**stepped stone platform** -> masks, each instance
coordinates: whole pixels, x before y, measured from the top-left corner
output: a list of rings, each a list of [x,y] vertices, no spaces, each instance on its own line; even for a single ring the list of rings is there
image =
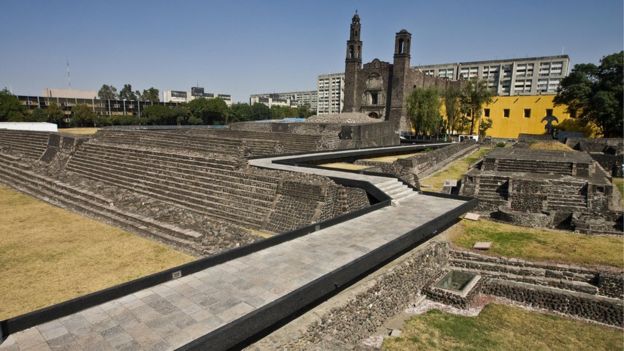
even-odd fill
[[[478,197],[479,201],[479,210],[489,213],[492,217],[522,225],[571,229],[587,232],[622,234],[622,211],[617,203],[618,193],[614,188],[609,174],[585,152],[539,150],[511,147],[513,148],[497,148],[486,155],[483,160],[466,173],[463,179],[461,191],[462,195]]]
[[[392,178],[278,164],[272,162],[278,158],[250,160],[252,165],[265,168],[288,170],[369,182],[388,194],[393,200],[394,204],[303,236],[128,295],[10,335],[0,346],[0,350],[24,350],[32,348],[42,350],[162,350],[185,349],[223,349],[237,344],[207,345],[201,343],[203,337],[217,329],[222,330],[236,320],[262,312],[267,305],[291,296],[323,277],[358,262],[372,252],[384,248],[401,251],[406,240],[416,228],[427,228],[435,234],[437,227],[454,221],[461,213],[470,209],[466,200],[420,194]]]

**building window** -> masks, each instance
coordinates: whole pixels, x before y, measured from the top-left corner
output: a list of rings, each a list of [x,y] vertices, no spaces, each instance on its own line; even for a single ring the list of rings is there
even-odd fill
[[[372,105],[377,105],[378,103],[378,93],[376,92],[371,92],[371,101]]]
[[[486,117],[490,117],[490,110],[491,109],[487,108],[485,109],[484,110],[484,116]]]
[[[548,116],[552,116],[553,114],[553,109],[546,109],[546,115]]]
[[[526,118],[530,118],[531,116],[531,109],[524,109],[524,117]]]
[[[504,114],[504,117],[509,118],[510,116],[510,109],[505,109],[503,110]]]

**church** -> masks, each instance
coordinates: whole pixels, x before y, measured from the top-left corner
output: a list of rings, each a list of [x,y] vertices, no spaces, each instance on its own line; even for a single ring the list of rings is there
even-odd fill
[[[390,121],[396,130],[402,132],[411,132],[412,128],[407,112],[406,99],[414,89],[434,86],[443,89],[452,84],[461,84],[457,81],[453,81],[443,78],[428,76],[410,66],[410,54],[411,34],[404,29],[395,34],[394,54],[392,63],[382,61],[376,58],[362,66],[362,49],[360,16],[356,13],[351,20],[350,35],[347,46],[345,66],[344,105],[343,112],[357,112],[364,113],[371,117]]]

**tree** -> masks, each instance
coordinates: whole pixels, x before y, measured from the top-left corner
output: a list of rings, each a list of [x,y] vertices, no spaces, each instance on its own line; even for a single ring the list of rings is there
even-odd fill
[[[117,99],[117,90],[114,86],[110,85],[103,84],[99,91],[98,90],[98,95],[99,99],[106,100],[113,100]]]
[[[301,118],[306,118],[316,113],[315,112],[310,110],[310,105],[306,103],[307,104],[297,107],[297,116]]]
[[[228,107],[224,100],[219,98],[205,99],[207,98],[197,98],[188,103],[188,107],[191,113],[191,115],[202,120],[205,125],[214,124],[227,123],[228,112]]]
[[[416,134],[435,135],[439,133],[442,123],[442,119],[440,115],[440,104],[441,104],[438,90],[434,88],[417,88],[407,97],[407,113],[411,120],[415,130]]]
[[[574,66],[570,75],[564,78],[561,82],[554,100],[555,105],[567,105],[567,112],[586,123],[592,122],[599,127],[605,137],[622,137],[624,133],[624,111],[624,50],[601,58],[599,67],[593,64],[578,64]]]
[[[491,128],[493,124],[493,122],[491,118],[486,117],[482,119],[481,120],[479,124],[479,136],[482,140],[483,137],[485,137],[487,130]]]
[[[153,105],[145,107],[142,117],[147,125],[166,125],[187,124],[189,114],[187,109],[182,107],[170,107],[162,105]]]
[[[143,89],[143,93],[141,95],[141,99],[144,101],[154,102],[155,103],[160,101],[159,98],[159,90],[153,87],[148,88],[150,89],[144,90]]]
[[[51,102],[46,111],[48,119],[47,120],[51,123],[55,123],[60,126],[64,123],[65,116],[64,111],[60,108],[56,102]]]
[[[463,104],[463,110],[468,113],[471,118],[470,129],[470,135],[474,134],[475,121],[479,121],[481,117],[483,104],[484,105],[492,102],[492,92],[487,86],[487,82],[484,80],[476,79],[472,79],[467,81],[462,90],[462,95],[460,99],[461,104]]]
[[[136,95],[132,90],[132,88],[131,84],[125,84],[124,86],[119,93],[119,99],[124,100],[137,100],[137,96]]]
[[[230,122],[243,121],[247,121],[251,119],[251,106],[246,103],[234,103],[230,108]]]
[[[25,108],[19,101],[17,97],[12,94],[6,88],[0,91],[0,121],[23,121],[25,114]]]
[[[71,125],[75,127],[80,127],[95,126],[96,115],[90,107],[86,105],[82,104],[78,104],[72,108]]]
[[[29,122],[47,122],[48,118],[47,112],[40,108],[35,108],[31,113],[26,115],[24,119],[24,121]]]
[[[457,130],[457,126],[458,120],[461,114],[461,104],[460,100],[461,94],[461,89],[455,85],[450,85],[445,91],[444,98],[444,102],[447,119],[447,124],[450,134]]]
[[[250,121],[251,120],[259,120],[270,119],[271,117],[271,113],[269,107],[261,103],[254,103],[251,107]]]

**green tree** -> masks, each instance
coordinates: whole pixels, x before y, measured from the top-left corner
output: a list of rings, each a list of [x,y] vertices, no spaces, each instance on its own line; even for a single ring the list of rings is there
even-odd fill
[[[64,112],[59,106],[56,102],[52,102],[48,107],[46,110],[47,116],[47,121],[51,123],[55,123],[59,126],[63,125],[64,123],[65,116]]]
[[[474,134],[475,121],[479,121],[481,117],[483,105],[488,104],[492,102],[492,91],[487,87],[487,83],[485,80],[475,79],[471,79],[467,81],[462,90],[462,95],[459,102],[463,105],[463,110],[471,117],[470,130],[470,135]]]
[[[246,103],[234,103],[230,108],[230,122],[243,121],[247,121],[251,119],[251,106]]]
[[[431,135],[437,135],[439,132],[442,125],[442,119],[440,115],[440,109],[441,103],[438,90],[434,88],[417,88],[407,97],[407,113],[411,120],[416,133],[416,134]]]
[[[211,124],[218,124],[227,123],[228,114],[229,112],[228,107],[224,100],[219,98],[205,99],[207,98],[200,98],[190,101],[188,105],[191,115],[202,120],[204,124],[210,125]]]
[[[24,121],[29,122],[47,122],[48,118],[47,112],[44,110],[40,108],[35,108],[37,109],[32,110],[30,114],[26,114],[24,118]]]
[[[99,99],[106,100],[113,100],[117,99],[117,90],[114,86],[110,85],[103,84],[99,91],[98,90],[98,95]]]
[[[148,88],[150,89],[144,90],[143,89],[143,93],[141,95],[141,100],[146,101],[153,102],[155,103],[160,101],[159,98],[159,90],[153,87]]]
[[[491,128],[493,124],[493,122],[491,118],[486,117],[482,118],[479,124],[479,136],[481,140],[484,136],[485,137],[487,130]]]
[[[250,121],[251,120],[259,120],[270,119],[271,117],[271,113],[269,107],[261,103],[254,103],[251,107]]]
[[[136,95],[132,90],[132,88],[131,84],[125,84],[123,88],[120,90],[119,95],[119,99],[124,100],[137,100],[137,96]]]
[[[95,126],[96,115],[93,111],[91,107],[83,104],[78,104],[72,108],[71,121],[71,125],[74,127],[86,127]]]
[[[188,110],[184,107],[172,107],[160,105],[154,105],[150,106],[147,106],[143,112],[142,118],[147,125],[165,125],[188,124],[188,119],[189,115]]]
[[[447,124],[450,134],[457,130],[458,120],[462,113],[461,108],[461,103],[460,99],[461,95],[461,89],[455,85],[451,85],[445,90],[444,97],[444,102],[447,120]]]
[[[6,88],[0,91],[0,121],[23,121],[25,116],[25,108],[19,101],[17,97],[12,94]]]
[[[311,111],[310,106],[309,104],[304,104],[304,105],[297,107],[297,116],[302,118],[306,118],[310,116],[315,114],[315,111]]]
[[[562,80],[554,101],[555,105],[566,105],[569,113],[585,122],[592,122],[599,127],[605,137],[622,137],[624,133],[623,113],[624,109],[624,50],[601,58],[599,67],[593,64],[576,64],[570,74]]]

